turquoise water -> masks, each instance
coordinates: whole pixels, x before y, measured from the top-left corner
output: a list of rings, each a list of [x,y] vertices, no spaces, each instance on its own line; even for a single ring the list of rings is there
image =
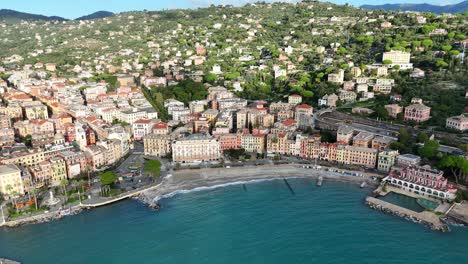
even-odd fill
[[[412,210],[416,212],[420,212],[424,211],[425,208],[419,204],[415,198],[396,193],[391,192],[385,196],[379,197],[378,199],[398,205],[405,208]]]
[[[149,211],[146,206],[136,201],[130,200],[45,224],[24,226],[16,229],[0,229],[0,256],[16,259],[26,263],[193,263],[398,263],[465,263],[467,258],[468,228],[454,228],[452,233],[433,232],[423,226],[370,209],[363,204],[363,199],[369,191],[350,184],[325,181],[323,187],[317,187],[312,179],[288,180],[295,194],[289,190],[283,181],[273,181],[228,187],[207,191],[187,193],[161,200],[162,212]]]

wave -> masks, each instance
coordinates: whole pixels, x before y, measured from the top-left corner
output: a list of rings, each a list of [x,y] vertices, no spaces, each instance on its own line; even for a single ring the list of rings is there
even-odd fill
[[[157,203],[159,200],[172,197],[179,194],[184,194],[194,192],[204,191],[227,187],[237,185],[254,183],[258,182],[262,182],[280,180],[286,177],[274,177],[274,178],[255,179],[242,181],[238,181],[220,184],[209,186],[196,187],[192,189],[188,189],[178,190],[163,195],[157,196],[153,199],[153,202]],[[289,179],[306,178],[302,176],[296,176],[294,177],[287,177]]]

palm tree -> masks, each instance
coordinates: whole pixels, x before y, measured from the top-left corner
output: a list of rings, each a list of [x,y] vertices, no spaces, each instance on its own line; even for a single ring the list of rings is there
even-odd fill
[[[83,194],[84,192],[84,186],[86,183],[87,182],[83,179],[81,179],[78,181],[78,184],[81,188]]]
[[[35,207],[37,211],[38,210],[38,206],[37,197],[38,191],[35,186],[31,186],[29,193],[33,195],[35,203]]]
[[[64,193],[66,199],[65,201],[69,200],[68,199],[68,197],[66,187],[67,187],[69,183],[68,179],[65,178],[60,181],[60,185],[63,189],[63,193]]]

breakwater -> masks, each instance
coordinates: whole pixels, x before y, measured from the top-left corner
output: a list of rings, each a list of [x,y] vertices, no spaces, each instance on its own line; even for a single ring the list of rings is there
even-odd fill
[[[369,196],[365,198],[365,202],[370,208],[378,210],[388,214],[395,215],[403,218],[407,220],[426,225],[433,230],[445,232],[451,231],[450,230],[447,225],[442,222],[438,216],[433,213],[428,211],[418,212],[413,211],[379,199]]]

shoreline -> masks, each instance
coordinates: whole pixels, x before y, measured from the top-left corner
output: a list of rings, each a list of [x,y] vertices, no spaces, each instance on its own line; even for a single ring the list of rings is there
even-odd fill
[[[301,165],[290,164],[292,165],[274,165],[252,166],[233,168],[200,169],[196,170],[185,169],[174,172],[174,176],[164,179],[160,187],[143,193],[136,198],[152,208],[157,207],[157,202],[161,199],[168,198],[178,194],[215,189],[228,186],[245,184],[259,182],[286,179],[297,179],[302,178],[317,179],[321,177],[326,180],[359,184],[365,182],[370,186],[377,186],[379,183],[370,177],[378,175],[360,171],[349,171],[363,174],[363,176],[353,176],[331,171],[305,168]]]
[[[360,185],[364,181],[369,185],[377,185],[379,184],[370,177],[378,175],[361,171],[347,171],[363,174],[363,176],[355,176],[347,175],[334,171],[325,171],[338,169],[331,167],[325,167],[321,170],[309,168],[304,168],[303,165],[295,164],[282,164],[280,165],[271,165],[249,166],[230,168],[185,169],[175,171],[174,175],[164,178],[159,185],[147,187],[150,190],[143,190],[125,198],[133,198],[142,202],[150,208],[157,208],[157,202],[159,199],[166,198],[183,193],[221,188],[227,186],[274,180],[300,178],[305,178],[318,179],[321,175],[324,179],[344,182],[352,182]],[[58,220],[62,218],[57,211],[55,211],[16,220],[13,219],[4,223],[0,223],[0,227],[12,228],[30,224],[38,224]],[[77,205],[70,208],[70,216],[78,214],[84,211],[100,207],[96,206]]]

